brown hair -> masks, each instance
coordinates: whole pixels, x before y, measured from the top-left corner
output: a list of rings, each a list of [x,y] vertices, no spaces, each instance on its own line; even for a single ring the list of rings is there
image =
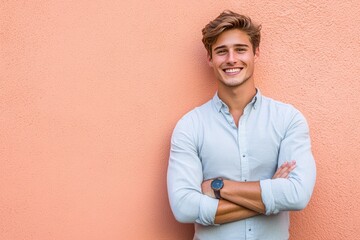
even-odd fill
[[[228,30],[234,29],[238,29],[244,32],[248,35],[253,48],[254,54],[260,43],[260,35],[261,25],[256,24],[251,21],[250,17],[238,14],[229,10],[225,10],[216,18],[212,21],[207,24],[202,30],[203,37],[202,41],[211,59],[212,57],[212,46],[216,41],[219,36],[224,32]]]

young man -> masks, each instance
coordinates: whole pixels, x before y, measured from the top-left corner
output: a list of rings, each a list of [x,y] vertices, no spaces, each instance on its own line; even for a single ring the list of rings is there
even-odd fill
[[[259,58],[260,26],[253,23],[250,18],[230,11],[225,11],[203,28],[203,42],[208,53],[208,61],[216,76],[218,91],[210,101],[186,114],[177,124],[173,132],[168,170],[168,190],[171,208],[177,220],[186,223],[195,223],[195,232],[194,239],[207,240],[254,239],[264,240],[268,239],[281,240],[289,238],[289,211],[301,210],[308,204],[314,188],[316,172],[315,164],[311,151],[308,125],[302,114],[292,106],[267,98],[255,87],[253,74],[255,64]]]

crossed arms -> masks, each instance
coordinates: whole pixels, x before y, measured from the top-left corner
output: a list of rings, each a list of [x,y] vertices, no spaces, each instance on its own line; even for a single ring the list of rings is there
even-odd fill
[[[188,116],[180,121],[174,131],[172,139],[167,181],[170,204],[175,217],[179,222],[190,223],[198,223],[202,225],[212,225],[218,223],[224,223],[243,219],[261,214],[269,215],[276,214],[282,211],[291,211],[303,209],[309,201],[315,184],[316,170],[315,163],[311,151],[310,141],[307,124],[302,115],[295,113],[280,144],[277,160],[279,168],[272,178],[251,182],[240,182],[225,180],[224,187],[221,191],[222,200],[214,199],[209,179],[204,177],[203,166],[198,154],[197,136],[199,136],[197,121]],[[296,159],[296,168],[290,164],[284,166],[283,163],[292,159]],[[223,177],[214,173],[213,177]]]
[[[260,182],[239,182],[227,180],[224,180],[224,186],[221,190],[221,198],[218,205],[217,209],[214,224],[221,224],[239,220],[255,216],[261,214],[265,214],[265,206],[262,201],[261,194]],[[281,178],[287,179],[291,171],[295,169],[296,165],[295,160],[290,162],[286,162],[281,165],[274,175],[272,179]],[[212,180],[207,180],[202,183],[202,193],[210,197],[215,198],[214,193],[210,185]]]

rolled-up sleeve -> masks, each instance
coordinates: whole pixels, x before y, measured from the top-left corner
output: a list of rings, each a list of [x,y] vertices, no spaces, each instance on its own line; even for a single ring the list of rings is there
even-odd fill
[[[287,211],[300,210],[306,207],[311,197],[314,188],[316,177],[316,165],[312,154],[311,147],[308,124],[302,114],[295,109],[288,118],[289,120],[286,124],[285,136],[281,142],[278,159],[278,166],[279,166],[286,161],[296,160],[296,167],[290,174],[288,179],[281,178],[261,180],[260,182],[262,199],[266,209],[266,215],[275,214],[281,211]]]
[[[170,204],[172,210],[175,217],[179,222],[188,223],[198,223],[204,225],[213,225],[219,200],[214,199],[202,194],[201,187],[203,180],[202,166],[198,154],[197,129],[194,125],[194,121],[191,116],[185,115],[178,123],[175,128],[171,140],[171,145],[167,177],[167,185]]]

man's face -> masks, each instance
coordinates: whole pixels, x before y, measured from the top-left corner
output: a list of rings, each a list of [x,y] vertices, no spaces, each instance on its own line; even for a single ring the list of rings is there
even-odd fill
[[[242,31],[237,29],[229,30],[222,33],[212,47],[212,59],[209,58],[209,65],[213,68],[215,75],[219,82],[221,84],[225,87],[236,87],[241,85],[247,81],[253,81],[254,64],[257,60],[259,55],[258,50],[254,53],[251,43],[247,34]]]

